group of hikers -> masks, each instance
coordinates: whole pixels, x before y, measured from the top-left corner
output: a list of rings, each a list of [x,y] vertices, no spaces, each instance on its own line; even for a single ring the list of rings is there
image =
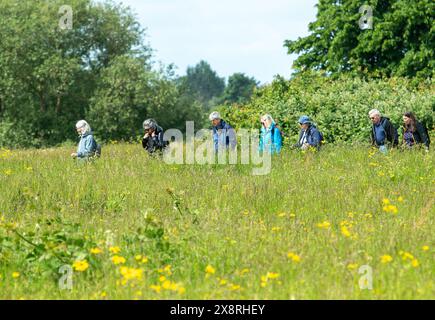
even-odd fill
[[[377,148],[383,153],[387,153],[389,148],[393,148],[399,146],[399,140],[398,131],[389,118],[383,116],[379,110],[374,109],[369,112],[369,117],[372,122],[371,139],[372,145]],[[418,145],[423,146],[428,152],[430,144],[430,138],[426,127],[416,119],[415,115],[411,112],[405,112],[403,118],[402,145],[408,148],[412,148]],[[270,114],[266,114],[260,118],[261,126],[261,132],[259,142],[259,152],[268,152],[271,154],[279,154],[283,146],[283,133]],[[212,112],[209,117],[212,125],[214,147],[217,152],[221,147],[228,148],[235,148],[237,144],[235,132],[231,125],[222,119],[219,112]],[[101,146],[96,142],[90,127],[86,120],[81,120],[76,125],[76,129],[81,138],[78,147],[77,152],[70,155],[74,158],[87,159],[101,156]],[[324,139],[322,134],[312,120],[305,115],[300,117],[298,123],[300,127],[300,132],[298,142],[292,147],[303,150],[306,150],[311,148],[319,150]],[[143,126],[145,133],[142,139],[142,146],[149,154],[153,154],[166,148],[170,143],[164,140],[164,131],[153,118],[144,121]]]

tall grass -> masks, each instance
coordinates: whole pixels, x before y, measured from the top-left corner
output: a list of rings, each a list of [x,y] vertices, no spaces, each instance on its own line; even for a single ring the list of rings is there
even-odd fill
[[[287,151],[273,159],[272,173],[265,176],[252,176],[250,166],[194,165],[167,165],[158,159],[148,157],[138,145],[107,145],[101,159],[91,164],[78,164],[67,157],[72,151],[66,148],[6,152],[0,151],[0,241],[0,299],[329,299],[425,299],[434,297],[434,176],[434,153],[393,151],[386,157],[362,146],[327,146],[318,154]],[[86,261],[88,267],[83,271],[74,270],[72,290],[61,290],[58,284],[61,265],[72,265],[78,261]],[[361,290],[359,268],[366,265],[373,269],[373,290]],[[115,255],[127,259],[124,264],[115,265],[111,258]],[[129,274],[122,266],[131,268],[135,273]],[[96,248],[102,250],[98,255],[90,252]]]

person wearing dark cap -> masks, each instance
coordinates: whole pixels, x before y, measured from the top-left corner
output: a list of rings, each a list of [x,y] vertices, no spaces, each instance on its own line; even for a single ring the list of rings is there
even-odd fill
[[[321,145],[323,139],[321,134],[308,116],[304,115],[304,116],[300,117],[298,121],[301,129],[298,142],[295,147],[300,149],[305,150],[311,147],[314,148],[319,149]]]
[[[163,140],[163,136],[164,134],[163,130],[157,123],[154,119],[149,119],[144,121],[143,126],[145,134],[142,140],[142,146],[149,154],[153,154],[157,151],[162,151],[166,147],[168,143]]]

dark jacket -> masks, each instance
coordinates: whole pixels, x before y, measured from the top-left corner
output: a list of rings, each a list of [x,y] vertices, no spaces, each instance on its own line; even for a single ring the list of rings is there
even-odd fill
[[[419,122],[417,120],[415,127],[415,132],[412,133],[415,145],[416,144],[424,144],[428,149],[430,145],[430,140],[423,125]],[[406,144],[406,142],[404,138],[405,133],[407,132],[407,128],[403,126],[403,143]]]
[[[385,140],[387,140],[380,144],[377,143],[375,135],[375,125],[372,126],[371,139],[372,145],[375,146],[381,146],[387,144],[387,143],[393,146],[398,146],[398,134],[397,130],[391,122],[389,118],[383,117],[381,117],[380,124],[383,129],[385,132]]]
[[[307,130],[307,143],[312,147],[319,149],[321,145],[322,139],[322,137],[319,131],[316,127],[315,125],[310,125]],[[303,128],[300,132],[299,138],[297,143],[294,147],[300,148],[302,147],[301,140],[304,134]]]
[[[223,120],[221,120],[220,124],[217,126],[213,126],[213,137],[215,150],[218,151],[220,145],[221,146],[225,146],[225,149],[226,148],[230,147],[235,148],[237,144],[237,141],[234,129],[227,123]]]
[[[156,131],[156,135],[153,137],[150,135],[142,140],[142,144],[143,148],[151,154],[155,153],[156,151],[160,151],[164,149],[168,144],[168,143],[163,140],[164,133],[162,128],[159,126],[157,126]]]

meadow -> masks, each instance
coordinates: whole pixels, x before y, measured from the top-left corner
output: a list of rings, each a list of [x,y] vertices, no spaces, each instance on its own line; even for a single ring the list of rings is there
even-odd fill
[[[434,152],[394,150],[385,156],[363,145],[326,145],[320,153],[305,153],[287,150],[273,159],[271,174],[264,176],[252,176],[252,167],[244,165],[168,165],[145,154],[139,145],[114,143],[103,148],[103,157],[90,164],[79,164],[69,158],[72,148],[65,147],[41,150],[0,150],[0,299],[435,299],[434,274],[434,202],[435,196]],[[369,266],[373,272],[373,290],[360,289],[361,266]]]

